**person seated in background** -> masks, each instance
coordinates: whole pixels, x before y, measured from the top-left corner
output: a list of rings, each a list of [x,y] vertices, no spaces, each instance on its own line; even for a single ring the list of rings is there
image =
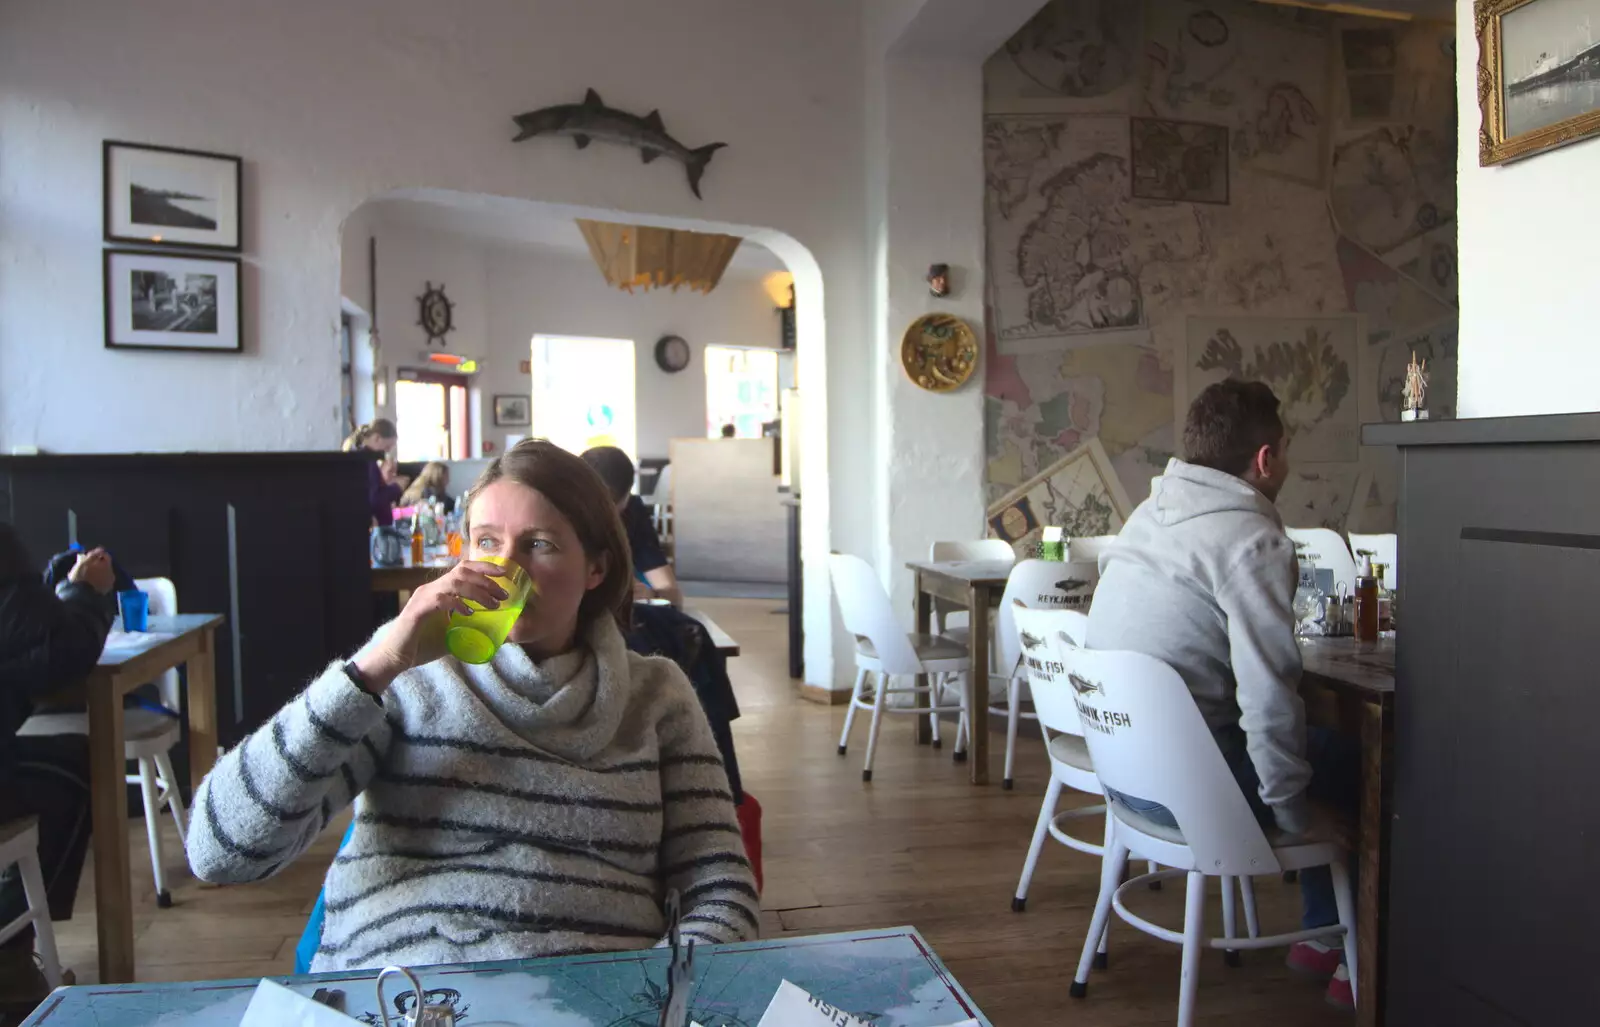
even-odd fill
[[[1087,645],[1092,649],[1136,651],[1161,659],[1181,675],[1259,821],[1291,834],[1339,832],[1307,799],[1352,815],[1359,802],[1359,754],[1353,743],[1325,729],[1307,729],[1299,688],[1302,665],[1291,604],[1298,577],[1294,547],[1273,504],[1289,473],[1288,439],[1272,389],[1260,382],[1226,381],[1208,386],[1189,408],[1183,433],[1184,459],[1173,458],[1100,561],[1100,579],[1089,614]],[[1288,962],[1296,969],[1330,978],[1329,1001],[1352,1006],[1350,983],[1341,962],[1342,947],[1315,941],[1292,946]],[[1330,871],[1320,867],[1300,871],[1304,929],[1338,923]],[[1107,790],[1113,801],[1166,826],[1178,826],[1166,807]]]
[[[605,446],[588,449],[581,456],[599,476],[609,490],[626,532],[637,580],[634,589],[635,598],[663,598],[679,609],[683,604],[683,596],[673,569],[666,557],[648,510],[639,496],[632,494],[636,473],[635,466],[627,453],[616,447]]]
[[[525,440],[491,463],[464,498],[468,558],[412,594],[404,609],[346,664],[335,663],[266,724],[223,757],[198,789],[186,850],[196,876],[217,883],[256,881],[278,872],[302,854],[341,810],[355,803],[354,830],[326,876],[324,925],[313,971],[510,959],[643,948],[662,941],[667,926],[661,901],[669,888],[681,893],[683,935],[709,944],[744,940],[757,935],[758,898],[721,759],[697,697],[677,664],[627,652],[622,629],[632,611],[628,546],[609,489],[583,461],[545,440]],[[443,648],[447,617],[471,600],[491,610],[505,597],[488,556],[508,558],[530,575],[534,596],[489,664],[463,665]]]
[[[446,515],[454,510],[455,502],[447,492],[450,477],[449,468],[444,462],[434,461],[426,464],[416,478],[402,494],[396,506],[403,508],[413,506],[423,501],[437,501],[441,504]]]
[[[100,548],[80,555],[57,590],[47,587],[12,526],[0,523],[0,823],[28,816],[38,817],[40,862],[51,920],[70,920],[91,833],[88,740],[83,735],[17,736],[40,696],[83,679],[97,664],[114,617],[114,573],[110,557]],[[31,926],[0,947],[0,1017],[29,1013],[50,993],[33,955],[34,932]],[[15,866],[0,879],[0,924],[10,922],[28,907]]]
[[[368,469],[368,493],[369,511],[374,525],[387,526],[393,523],[393,509],[405,487],[398,481],[394,453],[397,443],[397,429],[392,421],[380,418],[361,426],[344,441],[342,448],[345,452],[362,451],[371,455],[372,462]]]

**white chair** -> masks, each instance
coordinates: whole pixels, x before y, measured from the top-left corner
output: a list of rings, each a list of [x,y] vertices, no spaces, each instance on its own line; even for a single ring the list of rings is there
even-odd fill
[[[187,826],[186,813],[169,754],[181,738],[180,720],[165,713],[141,708],[124,709],[124,758],[138,763],[138,774],[126,776],[127,784],[140,784],[158,906],[164,908],[171,907],[171,896],[167,888],[158,816],[163,806],[170,809],[181,845],[185,843]],[[18,730],[19,735],[88,734],[87,712],[65,712],[34,715]],[[149,594],[149,614],[156,617],[178,613],[175,585],[167,578],[137,579],[139,589]],[[161,705],[175,713],[182,713],[182,695],[177,669],[167,670],[157,681]]]
[[[651,510],[653,526],[665,545],[672,532],[672,466],[670,462],[662,466],[658,474],[652,494],[641,499]]]
[[[1114,544],[1118,536],[1114,535],[1104,535],[1100,536],[1088,536],[1070,539],[1068,545],[1068,559],[1074,561],[1091,561],[1097,564],[1104,551]]]
[[[964,542],[945,541],[931,543],[929,559],[933,562],[977,561],[1015,563],[1016,555],[1012,544],[1000,539],[984,539]],[[935,634],[944,635],[966,630],[969,614],[961,605],[936,597],[933,601],[933,630]]]
[[[1110,812],[1104,803],[1056,812],[1062,790],[1067,788],[1093,795],[1104,795],[1086,745],[1081,724],[1065,679],[1065,669],[1049,640],[1066,639],[1074,648],[1087,636],[1088,614],[1075,610],[1027,608],[1019,604],[1010,609],[1012,632],[1023,655],[1023,668],[1033,692],[1037,718],[1046,733],[1051,775],[1011,908],[1017,913],[1025,910],[1027,893],[1047,835],[1077,851],[1103,857],[1104,845],[1069,835],[1063,825],[1072,820],[1091,816],[1105,821],[1105,837],[1111,837]],[[1106,966],[1106,938],[1103,932],[1098,951],[1097,966]],[[1152,861],[1147,868],[1152,875],[1158,869]]]
[[[1065,665],[1093,764],[1104,787],[1165,806],[1179,827],[1166,827],[1113,801],[1098,899],[1071,989],[1073,997],[1085,997],[1089,972],[1112,910],[1138,930],[1183,947],[1178,1027],[1193,1025],[1201,948],[1254,949],[1283,946],[1314,939],[1342,938],[1353,995],[1358,987],[1354,903],[1343,848],[1336,843],[1263,831],[1178,673],[1158,660],[1139,653],[1071,649],[1052,637],[1053,655]],[[1245,893],[1249,938],[1236,937],[1230,880],[1322,865],[1330,866],[1339,916],[1338,925],[1261,937],[1250,891]],[[1187,878],[1185,917],[1182,933],[1149,922],[1126,909],[1124,896],[1147,879]],[[1205,937],[1206,877],[1223,877],[1223,938]],[[1129,849],[1174,869],[1139,876],[1119,884]]]
[[[62,985],[62,973],[39,860],[37,817],[24,817],[0,825],[0,869],[14,865],[18,867],[28,906],[27,910],[9,923],[0,927],[0,944],[10,940],[32,923],[35,931],[35,944],[46,982],[52,990]]]
[[[1356,564],[1344,539],[1335,531],[1325,528],[1287,528],[1286,533],[1294,544],[1298,559],[1318,568],[1332,570],[1335,588],[1342,583],[1347,594],[1353,592],[1356,575]]]
[[[1394,590],[1399,588],[1398,573],[1398,537],[1395,533],[1364,534],[1351,532],[1347,535],[1352,552],[1358,555],[1363,552],[1371,553],[1373,561],[1384,565],[1382,585],[1385,589]]]
[[[1097,565],[1092,562],[1053,562],[1037,560],[1025,560],[1016,564],[1008,578],[996,620],[996,643],[990,650],[996,654],[997,676],[1005,682],[1006,698],[1004,705],[989,704],[990,713],[1006,717],[1007,735],[1003,789],[1012,790],[1016,740],[1021,719],[1038,720],[1038,715],[1021,710],[1028,687],[1028,675],[1021,661],[1022,651],[1015,626],[1013,611],[1019,606],[1030,609],[1071,610],[1086,614],[1099,577]]]
[[[858,557],[836,553],[829,556],[830,572],[843,623],[856,638],[857,675],[838,748],[840,756],[846,753],[856,709],[871,709],[872,719],[862,780],[872,780],[872,768],[883,712],[930,715],[933,745],[940,745],[939,713],[958,712],[957,753],[961,752],[967,718],[968,688],[962,686],[959,706],[939,706],[937,699],[945,678],[965,674],[970,668],[969,652],[964,644],[938,635],[908,635],[895,617],[887,592],[870,566]],[[893,693],[931,693],[929,708],[885,708],[886,695]],[[889,682],[894,676],[911,677],[928,674],[930,685],[890,687]],[[875,688],[870,699],[863,695],[868,673],[875,675]]]

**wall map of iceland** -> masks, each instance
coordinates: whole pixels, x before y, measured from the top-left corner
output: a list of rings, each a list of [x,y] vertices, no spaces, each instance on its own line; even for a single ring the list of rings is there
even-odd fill
[[[1292,318],[1226,316],[1188,318],[1187,327],[1189,401],[1211,383],[1230,378],[1265,381],[1282,402],[1281,413],[1291,440],[1293,458],[1299,462],[1353,462],[1359,459],[1359,415],[1355,376],[1361,327],[1359,316]]]

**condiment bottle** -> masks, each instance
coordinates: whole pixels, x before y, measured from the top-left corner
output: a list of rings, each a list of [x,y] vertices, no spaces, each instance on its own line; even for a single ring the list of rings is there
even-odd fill
[[[1377,642],[1379,635],[1379,612],[1378,581],[1372,566],[1370,556],[1364,556],[1356,579],[1354,592],[1355,638],[1362,642]]]
[[[425,541],[422,525],[422,508],[420,502],[413,514],[412,529],[410,540],[411,557],[413,565],[421,565],[424,559]]]

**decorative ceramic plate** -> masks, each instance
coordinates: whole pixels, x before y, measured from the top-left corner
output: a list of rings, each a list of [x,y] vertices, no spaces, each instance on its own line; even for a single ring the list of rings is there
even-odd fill
[[[941,392],[954,390],[962,385],[971,377],[978,361],[978,347],[973,330],[959,318],[948,313],[930,313],[916,319],[907,329],[902,340],[901,359],[904,370],[915,384],[930,391]]]

